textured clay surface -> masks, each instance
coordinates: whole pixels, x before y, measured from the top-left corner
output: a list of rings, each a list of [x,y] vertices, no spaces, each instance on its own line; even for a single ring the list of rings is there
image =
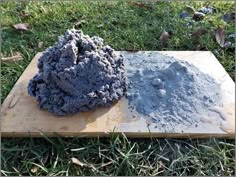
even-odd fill
[[[129,107],[140,116],[145,118],[149,118],[152,123],[156,124],[156,128],[168,131],[174,131],[177,125],[198,126],[198,124],[203,117],[222,119],[221,115],[214,109],[222,107],[221,90],[220,85],[212,78],[208,75],[202,72],[197,68],[188,62],[182,61],[160,54],[143,57],[143,55],[134,54],[132,57],[126,57],[125,63],[128,81],[127,97],[129,102]]]
[[[39,72],[30,81],[28,87],[28,93],[32,96],[36,98],[40,106],[40,107],[58,115],[64,115],[86,111],[99,107],[104,107],[109,106],[114,102],[120,99],[124,94],[126,90],[126,83],[124,66],[123,61],[123,56],[119,55],[115,55],[114,50],[109,46],[104,46],[102,38],[95,36],[90,38],[88,35],[84,35],[82,31],[71,29],[66,32],[64,36],[60,37],[58,42],[53,46],[47,49],[39,60],[38,65]]]

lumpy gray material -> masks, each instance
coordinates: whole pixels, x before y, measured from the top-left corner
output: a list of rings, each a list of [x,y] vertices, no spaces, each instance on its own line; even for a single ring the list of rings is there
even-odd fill
[[[58,115],[64,115],[86,111],[99,107],[104,107],[109,106],[114,102],[120,99],[124,94],[126,90],[126,80],[123,59],[124,59],[122,55],[115,55],[114,50],[108,45],[104,46],[102,38],[95,36],[91,38],[87,35],[84,35],[82,31],[78,30],[72,29],[66,32],[64,36],[60,37],[58,42],[53,46],[47,49],[39,59],[38,66],[39,71],[30,81],[28,87],[28,92],[31,96],[36,97],[40,107]]]
[[[220,116],[211,110],[212,107],[222,107],[221,93],[220,86],[212,77],[202,72],[197,68],[188,62],[182,61],[166,56],[160,54],[156,55],[148,55],[146,52],[146,56],[137,54],[125,56],[125,62],[128,81],[127,97],[129,102],[129,107],[135,112],[146,118],[150,118],[154,124],[156,122],[156,127],[162,130],[174,130],[178,124],[189,126],[193,125],[197,126],[201,115],[209,117]]]

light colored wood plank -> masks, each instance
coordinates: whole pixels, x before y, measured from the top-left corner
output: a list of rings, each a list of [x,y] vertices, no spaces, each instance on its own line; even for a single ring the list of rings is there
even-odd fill
[[[201,70],[201,71],[210,75],[218,81],[221,85],[224,102],[224,112],[227,117],[227,121],[222,121],[220,125],[217,125],[213,123],[203,122],[197,127],[183,127],[184,131],[174,133],[168,132],[162,132],[154,127],[154,125],[147,126],[150,122],[143,118],[133,118],[132,114],[128,109],[128,102],[124,97],[118,102],[114,104],[111,108],[101,108],[84,113],[79,113],[72,116],[68,116],[60,118],[46,111],[39,109],[37,103],[34,98],[28,95],[27,90],[27,86],[30,79],[34,76],[37,71],[37,61],[41,54],[42,53],[38,53],[26,69],[13,88],[3,103],[2,108],[1,133],[3,137],[13,137],[32,136],[36,137],[42,134],[49,136],[55,136],[55,133],[64,136],[77,136],[81,137],[88,136],[108,136],[111,132],[119,133],[124,132],[127,136],[134,137],[160,137],[183,138],[195,138],[218,137],[235,138],[235,88],[234,83],[221,65],[211,52],[195,51],[168,51],[164,52],[122,52],[123,56],[138,55],[145,55],[149,54],[156,55],[159,53],[174,57],[181,60],[185,60],[193,64]]]

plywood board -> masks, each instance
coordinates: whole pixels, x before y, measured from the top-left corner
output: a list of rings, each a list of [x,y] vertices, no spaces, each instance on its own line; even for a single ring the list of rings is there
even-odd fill
[[[48,136],[54,136],[58,134],[62,136],[75,136],[80,137],[89,136],[106,136],[111,133],[124,133],[128,136],[133,137],[161,137],[184,138],[195,138],[220,137],[235,138],[235,84],[212,53],[207,51],[168,51],[164,52],[152,51],[128,52],[122,51],[121,53],[126,57],[134,57],[138,55],[145,57],[149,55],[158,55],[162,54],[173,57],[180,60],[185,60],[199,68],[203,72],[208,74],[217,80],[221,85],[221,87],[224,103],[223,111],[227,118],[228,119],[218,121],[204,120],[196,128],[195,126],[183,127],[179,131],[173,132],[163,132],[159,130],[146,119],[143,117],[135,117],[128,108],[128,102],[125,97],[109,108],[101,108],[88,112],[75,114],[72,116],[60,117],[60,118],[44,110],[39,109],[36,100],[27,94],[27,86],[29,81],[37,72],[37,61],[41,54],[42,53],[38,53],[26,69],[13,88],[3,103],[1,110],[2,114],[1,125],[1,131],[2,137],[40,136],[44,134]]]

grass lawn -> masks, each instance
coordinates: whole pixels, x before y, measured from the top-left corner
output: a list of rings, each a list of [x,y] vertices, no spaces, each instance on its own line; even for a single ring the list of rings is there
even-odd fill
[[[234,12],[235,2],[197,2],[191,3],[181,2],[149,2],[145,4],[133,4],[128,1],[119,2],[115,1],[63,2],[34,2],[4,2],[0,3],[2,48],[1,52],[3,56],[10,56],[16,52],[22,52],[24,61],[1,63],[1,101],[3,101],[17,80],[36,53],[54,44],[58,37],[64,33],[66,29],[71,28],[80,20],[82,30],[89,35],[97,35],[104,38],[105,42],[118,50],[207,50],[212,51],[229,74],[234,80],[235,74],[234,47],[223,48],[216,42],[215,31],[219,25],[224,31],[226,41],[235,42],[229,36],[235,32],[235,22],[226,22],[220,17],[225,14]],[[50,138],[46,137],[38,138],[2,138],[1,151],[1,175],[8,175],[124,175],[208,175],[212,176],[221,175],[235,175],[235,151],[234,140],[218,139],[206,139],[202,140],[196,139],[131,139],[124,136],[112,136],[108,138]],[[214,7],[215,11],[211,14],[207,14],[203,20],[195,21],[190,18],[179,18],[180,13],[185,10],[186,4],[198,9],[207,5]],[[160,44],[159,38],[164,30],[170,33],[167,45],[163,48]],[[18,23],[28,23],[30,28],[26,31],[16,30],[11,26]],[[190,34],[195,32],[199,29],[205,29],[207,33],[194,39]],[[71,162],[71,158],[77,158],[80,162],[76,164]],[[39,48],[38,43],[43,41],[43,46]]]

